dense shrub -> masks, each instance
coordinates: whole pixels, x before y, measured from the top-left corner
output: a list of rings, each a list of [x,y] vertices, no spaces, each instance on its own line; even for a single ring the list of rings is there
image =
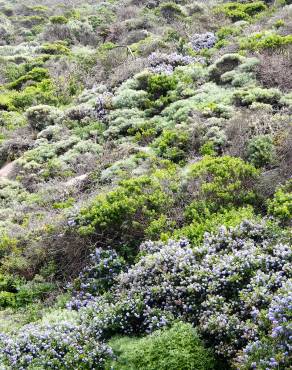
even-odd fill
[[[85,329],[75,323],[65,322],[59,322],[61,323],[43,326],[31,325],[26,326],[19,332],[17,336],[11,337],[1,333],[0,340],[1,355],[0,353],[1,363],[11,369],[32,369],[39,368],[72,370],[77,368],[89,370],[93,368],[98,369],[103,369],[105,361],[112,355],[112,351],[104,344],[96,341],[88,336]]]
[[[40,53],[52,55],[67,55],[70,53],[70,49],[62,43],[60,42],[56,42],[54,43],[46,43],[41,46],[39,50]]]
[[[151,100],[155,100],[161,97],[162,96],[166,96],[169,91],[174,90],[177,84],[177,80],[174,77],[165,75],[150,75],[147,81],[147,86],[146,88],[151,97]]]
[[[52,24],[65,24],[69,21],[68,20],[66,17],[62,16],[51,16],[53,17],[49,17],[51,18],[49,19]]]
[[[174,2],[163,2],[160,6],[159,11],[160,9],[160,14],[169,22],[185,15],[182,9],[179,5]]]
[[[291,224],[291,112],[292,104],[290,63],[291,41],[290,0],[240,1],[138,0],[77,3],[59,0],[50,7],[36,6],[17,1],[0,5],[0,333],[0,363],[0,369],[42,369],[151,368],[208,368],[249,370],[253,368],[287,370],[291,364],[290,347],[291,304],[289,295],[291,274],[290,228]],[[114,359],[105,341],[112,343],[119,356]],[[212,350],[220,363],[211,364]]]
[[[257,171],[253,166],[246,163],[240,159],[227,156],[221,157],[205,157],[200,161],[190,166],[188,177],[188,184],[190,193],[194,192],[194,198],[198,199],[190,205],[187,212],[190,214],[192,218],[199,217],[202,212],[207,211],[215,212],[221,208],[227,208],[230,206],[241,206],[255,201],[255,194],[252,185],[258,175]]]
[[[31,71],[12,82],[7,86],[11,89],[20,89],[23,85],[24,84],[28,82],[40,82],[49,77],[48,70],[44,68],[38,67],[34,67]]]
[[[287,183],[279,187],[276,192],[273,199],[269,202],[269,213],[280,219],[280,220],[289,222],[291,221],[292,211],[292,181],[288,179]]]
[[[248,88],[240,89],[234,93],[234,100],[236,104],[244,106],[248,106],[255,102],[257,102],[269,104],[274,105],[276,106],[280,104],[281,92],[277,89],[266,89],[259,87],[256,87],[252,88]]]
[[[234,227],[238,225],[243,221],[247,219],[251,220],[255,218],[254,212],[252,206],[238,208],[224,209],[216,213],[213,213],[208,210],[204,210],[202,214],[194,216],[195,215],[189,213],[189,209],[186,210],[186,216],[189,220],[190,223],[187,225],[182,227],[181,229],[175,230],[173,234],[168,236],[173,237],[177,239],[186,238],[193,244],[198,244],[202,242],[204,238],[205,232],[215,232],[221,225],[225,225],[227,227]]]
[[[122,181],[121,186],[105,195],[98,196],[89,208],[81,210],[80,216],[77,220],[80,234],[94,234],[101,241],[100,235],[103,235],[103,242],[122,249],[124,252],[128,250],[128,258],[132,255],[139,243],[143,239],[146,230],[150,223],[158,217],[163,211],[167,204],[169,207],[174,202],[170,193],[165,191],[163,184],[163,176],[160,183],[158,178],[152,177],[142,176],[134,179]],[[166,175],[165,181],[168,180]]]
[[[272,164],[275,159],[275,147],[273,143],[273,139],[267,135],[263,135],[252,138],[248,144],[247,152],[247,156],[250,163],[251,163],[256,167],[263,167]]]
[[[209,72],[210,78],[218,83],[220,83],[221,80],[221,76],[227,72],[234,70],[237,67],[244,61],[243,57],[238,54],[226,54],[220,58],[211,66],[210,65]]]
[[[205,370],[214,368],[214,359],[211,352],[204,348],[203,344],[196,331],[190,324],[176,323],[169,329],[159,330],[141,339],[136,338],[132,339],[123,337],[111,341],[112,347],[117,349],[118,360],[110,365],[115,369],[119,369],[123,370],[138,369],[152,370],[157,369],[162,370],[166,369],[175,370],[190,369]]]
[[[52,291],[55,287],[54,284],[43,281],[39,281],[25,282],[25,280],[20,278],[16,276],[8,275],[4,275],[0,274],[0,307],[4,308],[8,307],[17,308],[27,305],[38,300],[45,299]]]
[[[38,131],[40,131],[51,125],[55,124],[55,120],[57,119],[59,114],[58,110],[50,106],[46,105],[38,105],[27,109],[26,114],[27,119],[30,126],[34,129]]]
[[[7,103],[5,108],[9,110],[21,109],[25,109],[31,106],[41,104],[48,104],[57,105],[59,102],[56,93],[55,86],[50,79],[46,79],[39,83],[34,86],[29,86],[25,87],[22,91],[9,94],[7,97]]]
[[[89,307],[84,317],[91,330],[106,334],[113,333],[132,333],[147,332],[169,324],[176,317],[181,317],[196,324],[199,331],[217,351],[226,358],[234,358],[235,354],[249,343],[256,341],[260,332],[264,335],[269,331],[269,326],[263,326],[264,317],[278,291],[289,280],[291,268],[291,251],[288,244],[276,240],[278,230],[262,223],[258,224],[245,221],[237,227],[229,230],[222,226],[217,234],[206,234],[203,246],[191,248],[186,241],[170,242],[166,244],[150,242],[142,245],[141,250],[146,256],[141,258],[132,268],[120,275],[112,296],[107,303],[102,299],[97,299],[96,303]],[[281,349],[282,354],[287,350]]]
[[[189,145],[189,139],[187,134],[183,132],[179,132],[170,130],[165,130],[159,138],[154,141],[153,145],[156,150],[158,156],[176,162],[178,162],[182,160],[186,157]]]
[[[254,51],[258,51],[264,49],[270,49],[270,50],[282,48],[292,44],[292,36],[290,35],[284,36],[276,34],[272,34],[260,33],[261,34],[256,34],[246,38],[241,41],[240,45],[241,49],[245,49]]]
[[[263,1],[254,1],[256,2],[249,3],[233,2],[229,2],[225,4],[218,7],[217,11],[223,13],[232,20],[234,21],[243,20],[249,20],[255,15],[262,12],[267,9],[267,7]]]

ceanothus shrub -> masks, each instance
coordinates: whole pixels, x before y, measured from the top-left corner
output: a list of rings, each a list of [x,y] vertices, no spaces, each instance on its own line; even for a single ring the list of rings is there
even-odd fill
[[[238,359],[237,364],[239,368],[244,370],[253,369],[269,370],[276,369],[283,370],[288,369],[291,363],[292,337],[292,279],[288,280],[274,297],[267,312],[266,313],[264,322],[268,332],[268,336],[265,331],[256,341],[250,343],[243,349],[242,354]]]
[[[207,33],[199,34],[193,34],[190,39],[190,42],[193,50],[197,51],[197,52],[203,49],[208,49],[213,47],[217,41],[217,38],[215,34],[211,32],[205,32]]]
[[[238,226],[229,230],[222,226],[217,234],[206,234],[203,245],[193,249],[184,239],[178,242],[170,241],[166,244],[149,242],[143,244],[141,248],[142,258],[126,272],[120,274],[112,292],[112,296],[99,298],[83,315],[85,320],[92,330],[106,336],[116,333],[134,334],[153,331],[153,330],[170,324],[174,317],[192,322],[217,353],[226,358],[234,358],[237,352],[258,338],[262,325],[262,314],[269,309],[277,292],[291,275],[292,251],[288,244],[275,239],[275,229],[264,223],[254,223],[245,221]]]
[[[93,369],[104,369],[104,364],[112,355],[112,351],[108,346],[101,342],[96,341],[95,338],[89,335],[85,327],[71,322],[61,322],[61,323],[42,326],[32,324],[24,326],[16,335],[9,336],[4,334],[0,334],[0,364],[5,365],[5,369],[42,369],[67,370],[82,369],[86,370]]]
[[[173,73],[175,67],[180,66],[184,66],[195,63],[204,61],[201,59],[186,55],[183,55],[176,53],[167,54],[159,52],[153,52],[148,58],[149,70],[154,73],[162,73],[168,75]]]
[[[121,257],[112,249],[104,250],[100,248],[96,248],[94,252],[90,256],[90,260],[86,268],[80,273],[78,278],[71,284],[69,285],[69,289],[73,291],[73,296],[67,307],[71,309],[78,309],[81,307],[85,306],[93,300],[95,296],[104,293],[111,288],[117,276],[125,266],[125,260]]]

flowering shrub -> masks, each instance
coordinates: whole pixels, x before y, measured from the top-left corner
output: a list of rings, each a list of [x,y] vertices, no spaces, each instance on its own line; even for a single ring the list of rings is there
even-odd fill
[[[88,335],[83,327],[71,322],[60,322],[62,323],[42,326],[32,324],[24,327],[20,330],[16,336],[9,336],[4,334],[0,334],[0,354],[1,364],[6,366],[10,369],[34,369],[38,368],[72,370],[77,368],[86,370],[93,369],[103,369],[105,361],[112,356],[112,352],[110,348],[104,344],[96,341]]]
[[[217,40],[217,39],[214,33],[210,32],[207,32],[203,34],[193,34],[190,39],[191,47],[192,45],[193,50],[198,51],[202,50],[203,49],[207,49],[212,48],[215,44]]]
[[[268,336],[265,331],[256,341],[252,342],[245,347],[241,356],[238,357],[237,365],[242,369],[260,369],[264,370],[269,369],[277,369],[281,370],[288,369],[291,360],[292,334],[292,298],[291,294],[292,286],[292,279],[288,280],[274,297],[267,312],[265,319],[265,324],[268,331]]]
[[[150,65],[149,70],[153,72],[153,73],[157,73],[172,74],[175,67],[179,66],[183,66],[195,63],[201,61],[199,58],[192,57],[187,55],[188,56],[186,56],[176,53],[167,54],[159,52],[153,52],[148,58],[148,62]]]
[[[202,246],[193,248],[184,240],[177,242],[171,241],[166,244],[149,242],[142,244],[141,251],[148,254],[140,259],[138,263],[118,277],[117,285],[113,287],[113,296],[107,304],[101,298],[88,310],[86,319],[92,330],[107,333],[121,332],[128,333],[150,332],[156,328],[162,327],[170,323],[175,316],[194,322],[200,332],[217,351],[226,358],[232,358],[237,352],[250,342],[256,340],[262,328],[262,316],[272,304],[276,291],[285,284],[291,273],[292,253],[289,246],[280,242],[275,243],[275,230],[264,224],[258,224],[245,221],[239,226],[228,230],[222,226],[218,234],[206,235]]]
[[[125,265],[124,259],[118,256],[114,250],[102,250],[101,248],[97,248],[90,256],[90,260],[87,267],[80,273],[78,278],[69,286],[73,293],[73,298],[67,305],[68,308],[73,309],[78,309],[85,306],[93,300],[95,296],[106,292],[113,284],[118,274],[123,268]]]

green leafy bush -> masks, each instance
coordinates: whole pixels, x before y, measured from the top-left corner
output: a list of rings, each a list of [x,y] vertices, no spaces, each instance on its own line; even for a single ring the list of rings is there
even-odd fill
[[[52,55],[67,55],[70,53],[70,49],[61,42],[57,42],[53,43],[46,43],[41,46],[39,50],[40,53]]]
[[[52,125],[56,122],[55,121],[60,113],[57,109],[48,105],[39,105],[31,107],[26,111],[26,115],[29,125],[34,129],[40,131],[51,125]]]
[[[179,322],[175,324],[169,329],[159,330],[143,338],[127,338],[123,337],[110,341],[114,350],[116,348],[118,359],[107,368],[123,370],[188,370],[209,370],[214,369],[215,362],[214,357],[211,351],[205,348],[195,329],[189,324]]]
[[[16,276],[0,274],[0,307],[2,308],[11,307],[16,308],[24,306],[38,300],[45,298],[54,288],[54,284],[41,281],[37,281],[25,282],[25,280],[20,278]]]
[[[258,51],[265,49],[271,49],[271,50],[285,47],[292,44],[292,35],[288,35],[284,36],[277,34],[261,33],[259,33],[243,39],[240,43],[240,45],[241,49],[245,50]]]
[[[151,100],[155,100],[167,95],[169,91],[170,91],[175,89],[177,85],[177,81],[175,77],[162,74],[158,75],[150,75],[147,81],[146,91],[150,94]]]
[[[19,92],[14,92],[8,96],[7,106],[9,110],[21,109],[25,109],[31,106],[41,104],[47,104],[58,105],[59,102],[56,93],[55,86],[51,80],[46,79],[34,86],[28,86],[23,90]]]
[[[203,217],[195,217],[195,220],[188,225],[183,227],[180,229],[175,231],[173,235],[176,239],[187,238],[193,245],[197,245],[203,241],[205,233],[215,232],[221,225],[228,227],[234,227],[238,225],[245,220],[251,220],[255,218],[254,212],[252,206],[247,207],[224,209],[218,213],[204,212],[201,216]]]
[[[274,88],[268,89],[263,88],[259,87],[252,87],[254,88],[248,87],[250,88],[245,88],[239,89],[235,91],[233,97],[234,97],[234,101],[237,105],[248,106],[255,102],[263,103],[268,104],[275,105],[279,105],[282,94],[279,90]]]
[[[52,24],[64,24],[68,23],[68,19],[66,17],[62,16],[51,16],[49,19]]]
[[[49,75],[48,70],[44,68],[39,67],[35,67],[30,71],[16,80],[10,83],[6,86],[10,89],[20,89],[24,84],[29,82],[32,83],[36,82],[40,82],[46,79],[48,79]]]
[[[137,76],[138,83],[141,90],[145,90],[148,94],[148,99],[144,103],[144,108],[149,108],[145,111],[150,115],[153,115],[159,113],[169,104],[176,99],[176,89],[178,84],[178,80],[175,75],[157,74],[143,73]]]
[[[260,135],[252,138],[248,144],[247,151],[247,155],[248,161],[258,168],[266,166],[272,164],[275,159],[275,148],[272,137],[268,135]]]
[[[279,187],[276,192],[273,199],[269,202],[268,206],[268,210],[270,214],[278,218],[282,221],[286,222],[290,222],[292,217],[292,180],[288,180],[287,183]]]
[[[189,170],[188,179],[190,188],[190,191],[193,191],[196,200],[188,208],[187,213],[191,219],[201,218],[205,212],[215,212],[221,208],[226,208],[234,206],[241,206],[255,202],[255,194],[252,188],[252,184],[257,177],[258,172],[252,165],[245,163],[242,159],[227,156],[221,157],[205,157],[200,161],[190,166]]]
[[[217,7],[216,11],[224,14],[228,17],[233,21],[245,20],[249,20],[254,16],[257,14],[262,12],[267,9],[267,8],[266,4],[262,1],[257,1],[249,3],[233,2],[229,2],[225,4],[221,5]]]
[[[157,155],[163,158],[168,159],[174,162],[178,162],[182,160],[186,157],[189,144],[189,140],[187,132],[181,132],[173,130],[164,130],[162,134],[159,138],[154,141],[153,146],[155,148]]]
[[[126,248],[129,247],[129,252],[132,254],[136,247],[143,238],[145,234],[145,230],[153,220],[157,219],[166,207],[171,205],[173,201],[172,196],[164,190],[163,183],[153,176],[151,178],[146,176],[140,177],[122,181],[118,188],[104,195],[101,195],[96,198],[90,207],[82,210],[77,221],[79,225],[79,234],[86,235],[95,234],[100,242],[102,234],[105,242],[113,246]],[[167,174],[164,181],[167,181]]]

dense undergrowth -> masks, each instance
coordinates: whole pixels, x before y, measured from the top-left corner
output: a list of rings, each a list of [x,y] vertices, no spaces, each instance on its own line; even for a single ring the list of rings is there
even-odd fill
[[[262,1],[206,1],[114,0],[105,2],[19,1],[2,0],[0,4],[0,353],[0,369],[119,369],[136,370],[287,369],[291,367],[292,263],[291,236],[292,194],[292,130],[291,121],[292,99],[292,5],[290,0]]]

